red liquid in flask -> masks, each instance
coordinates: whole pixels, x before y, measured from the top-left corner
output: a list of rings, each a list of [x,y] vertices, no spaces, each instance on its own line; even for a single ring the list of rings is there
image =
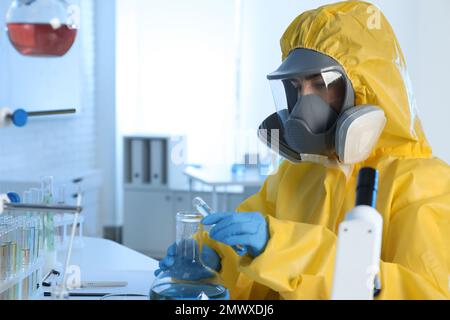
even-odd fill
[[[22,54],[28,56],[62,56],[66,54],[72,46],[75,40],[77,33],[77,29],[70,28],[66,25],[62,25],[58,28],[54,28],[51,24],[44,24],[40,23],[36,24],[26,23],[10,23],[7,25],[9,38],[14,47]]]

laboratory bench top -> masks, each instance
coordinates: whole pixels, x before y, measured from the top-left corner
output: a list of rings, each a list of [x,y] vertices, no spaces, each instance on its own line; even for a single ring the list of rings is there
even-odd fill
[[[74,266],[78,266],[81,274],[81,281],[113,281],[128,282],[127,287],[117,288],[81,289],[72,292],[79,293],[97,293],[120,294],[135,294],[148,295],[151,285],[155,278],[153,273],[158,267],[158,261],[112,241],[103,239],[84,237],[82,247],[74,247],[70,265]],[[95,298],[79,297],[70,297],[70,300],[100,300],[99,296]],[[51,297],[44,297],[43,292],[39,299],[44,300],[51,300]],[[63,255],[59,261],[64,261]]]

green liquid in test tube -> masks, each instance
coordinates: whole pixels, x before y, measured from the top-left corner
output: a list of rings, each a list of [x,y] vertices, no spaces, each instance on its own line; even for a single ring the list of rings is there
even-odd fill
[[[45,235],[44,235],[46,250],[50,252],[55,251],[55,233],[54,218],[52,214],[48,212],[44,214],[44,226],[45,232],[44,230]],[[51,205],[53,202],[53,177],[44,177],[42,180],[43,204],[46,205]]]
[[[0,227],[0,281],[4,281],[7,279],[8,275],[9,253],[7,241],[7,231],[8,233],[6,222],[6,218],[4,217],[0,217],[1,226]]]

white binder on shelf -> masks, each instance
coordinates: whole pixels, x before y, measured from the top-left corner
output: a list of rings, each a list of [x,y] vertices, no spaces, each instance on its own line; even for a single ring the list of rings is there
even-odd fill
[[[143,164],[144,158],[144,141],[141,139],[133,139],[131,142],[131,182],[134,184],[144,184],[144,168]]]
[[[160,187],[165,185],[165,166],[166,158],[165,141],[160,139],[150,139],[150,146],[149,150],[150,154],[150,182],[153,187]]]

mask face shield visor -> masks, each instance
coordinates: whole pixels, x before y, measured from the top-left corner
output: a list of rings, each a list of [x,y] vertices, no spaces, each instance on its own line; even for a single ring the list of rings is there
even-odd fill
[[[354,106],[354,92],[353,87],[344,70],[338,62],[325,54],[309,49],[299,48],[292,51],[286,58],[277,70],[267,76],[272,90],[276,112],[266,119],[259,128],[265,130],[279,130],[279,153],[292,162],[301,162],[307,158],[314,159],[318,157],[334,159],[336,155],[335,150],[335,134],[340,114]],[[273,142],[267,145],[273,149]]]
[[[337,116],[341,112],[345,102],[347,89],[345,77],[339,71],[327,71],[318,74],[300,75],[288,79],[276,80],[270,80],[270,84],[274,100],[276,111],[280,119],[281,124],[285,124],[288,119],[297,111],[296,108],[302,108],[301,102],[304,97],[308,97],[314,96],[325,103]],[[323,113],[317,105],[317,117],[320,117]],[[335,123],[329,123],[322,129],[327,130]],[[317,133],[324,133],[322,132],[314,132]]]

